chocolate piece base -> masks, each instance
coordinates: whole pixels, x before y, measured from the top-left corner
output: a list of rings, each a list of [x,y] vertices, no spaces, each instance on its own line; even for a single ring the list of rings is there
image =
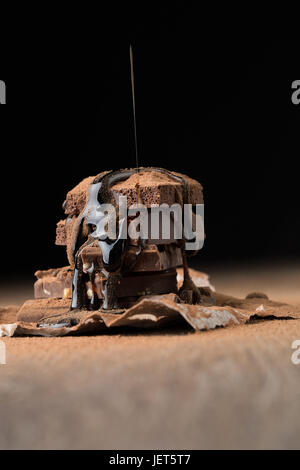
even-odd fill
[[[39,322],[44,317],[48,317],[59,314],[65,315],[70,312],[71,299],[45,298],[43,299],[27,300],[20,309],[17,317],[18,321],[31,322]],[[214,287],[210,284],[208,275],[191,269],[190,271],[194,281],[198,287],[207,287],[214,291]],[[143,299],[149,298],[149,295],[139,297],[135,295],[136,296],[127,296],[118,299],[119,308],[125,308],[127,309],[132,307]],[[177,285],[173,288],[176,293],[182,282],[182,269],[177,269]],[[45,273],[50,273],[56,270],[49,270]],[[94,312],[88,311],[90,315]],[[168,295],[177,295],[172,293]],[[37,273],[42,273],[41,271]]]
[[[43,309],[44,313],[50,312],[49,316],[44,316],[40,327],[35,323],[30,323],[29,318],[32,318],[32,310],[24,322],[20,321],[21,314],[18,322],[12,325],[0,325],[0,335],[17,336],[23,335],[44,336],[60,336],[82,334],[95,334],[108,332],[108,328],[128,327],[141,328],[154,328],[179,323],[189,325],[196,331],[209,330],[221,327],[242,325],[251,321],[277,319],[300,319],[300,307],[271,301],[266,298],[258,298],[239,299],[221,294],[216,294],[216,304],[212,306],[182,304],[175,294],[151,296],[142,298],[134,305],[123,313],[115,314],[102,312],[76,311],[68,312],[64,311],[64,300],[46,299],[31,301],[35,306],[35,311]],[[54,311],[61,307],[61,314],[52,315]]]

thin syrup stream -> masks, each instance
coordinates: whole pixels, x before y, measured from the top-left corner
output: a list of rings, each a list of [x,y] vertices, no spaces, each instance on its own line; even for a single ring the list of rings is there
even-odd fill
[[[135,148],[136,166],[138,172],[139,170],[138,149],[137,140],[137,136],[136,115],[135,95],[134,76],[133,54],[132,46],[130,44],[130,64],[131,78],[132,98],[133,109],[134,125]]]
[[[135,95],[134,74],[133,53],[132,47],[130,44],[130,65],[131,77],[132,99],[133,111],[134,123],[134,127],[135,149],[135,154],[136,164],[137,174],[139,174],[139,168],[138,149],[137,136],[136,115]],[[139,188],[139,184],[138,182],[136,186],[137,194],[137,204],[139,204],[140,200]]]

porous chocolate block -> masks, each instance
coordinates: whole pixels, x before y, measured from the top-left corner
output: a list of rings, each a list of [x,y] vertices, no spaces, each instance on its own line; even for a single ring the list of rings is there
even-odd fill
[[[164,204],[171,205],[179,201],[182,194],[182,183],[176,180],[167,174],[154,171],[144,171],[140,169],[139,173],[135,173],[126,180],[113,185],[112,188],[116,195],[127,197],[127,203],[128,207],[134,204],[141,203],[148,207]],[[200,183],[193,179],[175,172],[173,173],[180,178],[183,177],[188,184],[188,188],[189,202],[192,204],[203,204],[203,189]]]
[[[70,298],[72,291],[72,284],[73,270],[69,267],[62,267],[64,268],[51,269],[44,271],[37,271],[35,274],[38,280],[34,283],[34,295],[36,299],[48,298],[52,297],[61,298]]]
[[[186,230],[186,221],[182,211],[185,204],[194,205],[203,203],[203,193],[201,184],[189,177],[161,168],[149,168],[134,168],[100,173],[95,177],[91,176],[83,180],[67,194],[63,207],[67,220],[60,220],[57,225],[56,244],[66,246],[67,255],[70,265],[62,268],[36,272],[37,280],[34,285],[35,299],[25,302],[18,314],[17,321],[32,322],[42,322],[37,325],[44,334],[52,335],[55,330],[58,335],[67,333],[62,331],[77,325],[84,319],[91,325],[96,322],[102,327],[124,313],[123,310],[131,307],[135,304],[142,310],[149,301],[150,311],[143,310],[129,317],[135,322],[151,318],[151,322],[157,319],[155,313],[162,309],[161,297],[171,293],[174,305],[204,303],[212,305],[211,289],[199,288],[188,275],[185,247],[181,237]],[[107,208],[106,204],[110,204],[109,209],[114,209],[113,214],[118,215],[114,221],[121,224],[116,238],[110,235],[110,239],[103,240],[102,234],[112,219],[106,220],[105,215]],[[138,203],[147,208],[145,212],[148,229],[138,218],[139,213],[144,212],[142,207],[134,207],[135,211],[128,211],[127,219],[118,203],[120,196],[126,196],[127,208]],[[177,268],[184,265],[182,285],[178,287]],[[15,324],[19,334],[23,334],[29,328]],[[181,312],[184,317],[187,313],[185,305],[181,305]],[[140,236],[131,229],[135,228],[142,230]],[[31,332],[35,333],[35,326],[30,325]],[[192,223],[196,217],[195,212],[192,216]],[[124,229],[128,229],[124,238]],[[90,317],[90,311],[96,312]]]
[[[112,190],[119,195],[127,196],[127,205],[129,206],[138,202],[136,197],[139,196],[139,201],[148,207],[152,205],[159,205],[165,203],[170,205],[174,204],[176,191],[182,191],[182,184],[168,174],[156,171],[143,171],[142,167],[139,172],[134,174],[127,179],[112,186]],[[82,180],[80,183],[67,193],[65,201],[63,205],[64,211],[66,215],[78,215],[83,209],[87,201],[89,187],[93,183],[94,177],[93,175]],[[203,189],[201,184],[197,181],[189,177],[179,173],[173,172],[176,177],[183,178],[187,182],[189,199],[191,204],[203,204]],[[109,172],[102,172],[105,174]]]
[[[200,183],[190,177],[173,172],[173,178],[170,174],[160,171],[140,168],[139,172],[134,174],[125,180],[114,184],[111,188],[116,198],[119,196],[127,196],[127,207],[139,202],[149,208],[163,204],[171,206],[175,203],[183,203],[183,194],[184,192],[190,204],[203,204],[203,189]],[[94,176],[90,176],[82,181],[70,191],[67,194],[66,199],[63,205],[64,211],[68,217],[67,222],[62,220],[58,222],[56,232],[56,245],[68,245],[72,235],[72,226],[78,216],[85,207],[88,200],[89,189],[95,178]],[[171,243],[175,240],[163,241],[159,240],[152,240],[153,243]],[[104,175],[108,173],[107,171],[100,175]]]
[[[84,179],[77,185],[71,190],[67,193],[65,203],[64,201],[63,208],[66,215],[78,215],[84,207],[87,201],[88,189],[90,185],[94,181],[94,176],[91,176]]]
[[[66,246],[67,244],[66,225],[66,220],[61,220],[57,223],[56,230],[56,237],[55,244],[61,246]]]

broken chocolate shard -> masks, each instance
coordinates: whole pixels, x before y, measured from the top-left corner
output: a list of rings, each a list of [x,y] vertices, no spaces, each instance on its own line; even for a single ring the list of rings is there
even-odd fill
[[[33,322],[35,323],[41,320],[41,318],[60,314],[67,314],[70,310],[70,299],[66,299],[46,298],[48,299],[43,299],[27,300],[20,309],[17,316],[17,321],[22,321],[30,323]]]

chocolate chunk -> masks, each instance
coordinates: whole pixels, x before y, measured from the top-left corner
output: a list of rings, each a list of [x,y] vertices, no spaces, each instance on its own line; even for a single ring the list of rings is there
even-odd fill
[[[134,272],[157,271],[162,271],[181,266],[182,262],[181,252],[180,248],[175,245],[158,246],[154,245],[146,245],[144,249],[138,257],[135,265],[132,271]]]
[[[73,215],[78,215],[82,211],[86,204],[88,197],[88,193],[90,185],[92,184],[95,178],[93,175],[89,177],[85,178],[71,190],[67,193],[66,198],[63,204],[63,208],[66,215],[72,216]],[[108,173],[108,170],[102,173],[103,175]]]
[[[38,322],[41,318],[61,314],[65,314],[70,311],[70,299],[59,299],[49,298],[47,299],[43,299],[27,300],[23,305],[19,311],[17,317],[17,321],[32,322]]]
[[[63,205],[64,211],[66,215],[70,215],[79,214],[84,207],[86,203],[88,192],[89,185],[93,183],[94,177],[92,176],[84,179],[76,186],[72,190],[67,193],[66,199]]]
[[[120,280],[117,289],[117,297],[135,297],[137,298],[144,295],[168,293],[177,292],[177,273],[175,269],[157,273],[141,273],[129,276],[123,277]],[[106,279],[99,274],[95,274],[95,291],[99,299],[103,299]]]
[[[82,249],[81,255],[83,266],[83,271],[86,273],[92,273],[92,272],[101,270],[103,267],[101,252],[99,245],[97,241],[95,241],[95,242],[92,246],[88,246]]]
[[[69,267],[62,267],[64,268],[51,269],[44,271],[37,271],[35,274],[38,280],[34,283],[34,295],[36,299],[48,298],[52,297],[63,298],[70,298],[72,291],[72,286],[73,270]]]
[[[171,205],[178,201],[177,193],[182,193],[182,185],[179,181],[175,181],[171,176],[154,170],[152,171],[145,171],[141,168],[139,172],[134,174],[127,179],[112,186],[112,189],[116,195],[120,195],[127,196],[127,203],[128,207],[138,202],[138,195],[139,197],[139,202],[149,207],[156,205],[166,204]],[[200,183],[188,177],[184,176],[185,180],[188,182],[188,187],[190,202],[192,204],[203,204],[203,189]],[[178,173],[174,173],[175,176],[184,177]]]

